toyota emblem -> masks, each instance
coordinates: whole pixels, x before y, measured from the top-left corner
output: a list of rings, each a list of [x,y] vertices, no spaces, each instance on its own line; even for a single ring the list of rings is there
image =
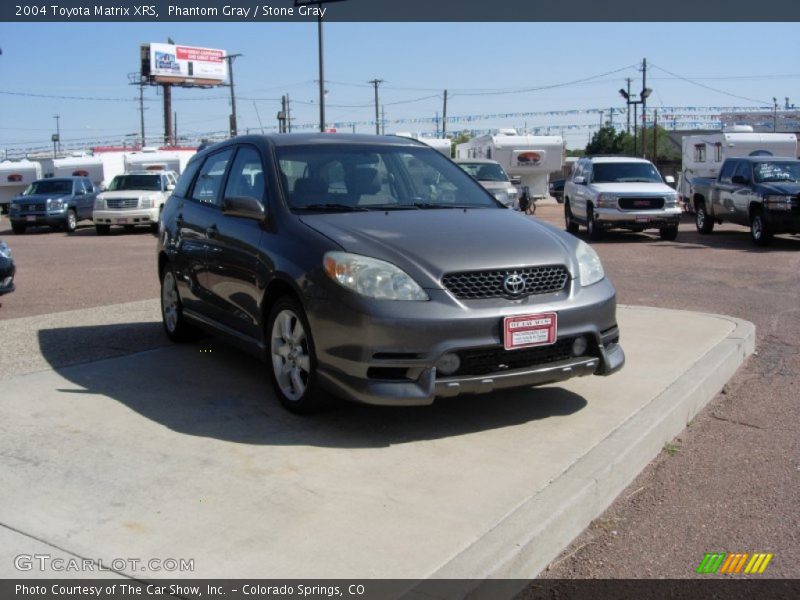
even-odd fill
[[[509,295],[516,296],[520,294],[524,291],[526,284],[525,278],[517,272],[512,273],[507,275],[503,282],[503,288]]]

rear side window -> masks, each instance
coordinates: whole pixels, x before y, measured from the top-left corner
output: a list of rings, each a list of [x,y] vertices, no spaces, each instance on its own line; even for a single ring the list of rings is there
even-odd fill
[[[750,163],[745,161],[741,161],[736,169],[734,175],[742,177],[747,181],[752,181]]]
[[[81,179],[78,179],[74,180],[74,194],[78,195],[85,192],[85,190],[83,182]]]
[[[227,166],[232,154],[233,149],[229,148],[209,156],[204,163],[199,173],[192,191],[192,199],[204,204],[218,205],[222,184]]]
[[[177,182],[173,194],[179,197],[186,198],[193,179],[203,162],[202,160],[194,160],[189,163]]]
[[[83,181],[85,189],[87,193],[91,193],[94,191],[94,187],[92,181],[89,179],[84,179]]]

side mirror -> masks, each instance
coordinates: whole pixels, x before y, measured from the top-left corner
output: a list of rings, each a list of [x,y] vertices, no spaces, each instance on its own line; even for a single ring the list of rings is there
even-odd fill
[[[81,196],[85,195],[85,191],[83,190],[76,190],[74,193],[75,196]]]
[[[510,178],[510,182],[514,185],[518,185],[517,186],[521,185],[521,176],[513,176]]]
[[[226,215],[253,219],[262,220],[266,214],[261,202],[254,198],[249,196],[235,196],[225,198],[223,205],[223,211]]]
[[[733,184],[743,185],[747,185],[749,182],[747,178],[743,176],[739,175],[734,175],[731,180]]]
[[[576,176],[573,180],[574,183],[580,185],[585,185],[586,181],[585,177],[581,176]]]
[[[673,184],[675,183],[675,179],[672,175],[668,175],[664,177],[666,184]]]

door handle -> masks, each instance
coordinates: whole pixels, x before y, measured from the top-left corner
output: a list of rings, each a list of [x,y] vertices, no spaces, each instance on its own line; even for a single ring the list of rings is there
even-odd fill
[[[207,238],[214,238],[218,235],[219,231],[216,225],[214,224],[208,227],[207,227],[205,231]]]

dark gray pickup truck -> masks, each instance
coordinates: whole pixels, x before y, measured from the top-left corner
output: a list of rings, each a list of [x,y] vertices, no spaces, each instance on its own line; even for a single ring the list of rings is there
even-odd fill
[[[89,177],[71,177],[48,178],[35,181],[19,196],[13,199],[8,211],[14,234],[23,234],[29,226],[47,225],[56,230],[74,231],[79,220],[91,220],[97,191]]]
[[[697,178],[693,179],[692,200],[695,210],[697,231],[704,234],[712,233],[715,224],[725,221],[750,227],[752,238],[757,245],[766,245],[771,242],[774,234],[783,233],[800,234],[800,160],[793,158],[784,158],[768,156],[749,157],[725,159],[717,178]]]

